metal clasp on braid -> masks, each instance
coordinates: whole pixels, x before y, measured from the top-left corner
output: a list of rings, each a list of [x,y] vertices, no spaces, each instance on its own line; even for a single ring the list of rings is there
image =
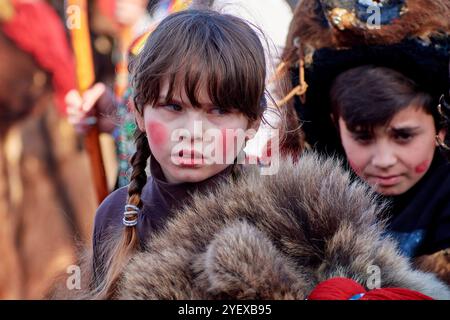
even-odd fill
[[[126,207],[125,208],[123,220],[123,224],[127,227],[132,227],[136,225],[137,225],[138,219],[138,215],[140,211],[140,210],[137,206],[128,204],[124,206]]]

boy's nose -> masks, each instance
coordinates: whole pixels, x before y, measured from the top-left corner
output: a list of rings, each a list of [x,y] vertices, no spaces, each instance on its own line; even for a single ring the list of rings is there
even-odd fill
[[[395,149],[390,146],[384,145],[380,145],[375,148],[374,147],[374,152],[372,158],[372,165],[379,168],[385,169],[394,166],[397,162],[397,157],[395,153]]]

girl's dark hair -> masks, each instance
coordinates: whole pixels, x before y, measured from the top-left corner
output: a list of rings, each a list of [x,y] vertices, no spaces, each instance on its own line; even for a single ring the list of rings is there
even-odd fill
[[[144,106],[154,104],[159,100],[160,90],[163,81],[169,81],[169,89],[166,99],[170,100],[176,88],[182,84],[193,107],[200,107],[197,97],[201,85],[206,85],[210,99],[213,104],[226,110],[234,109],[240,111],[251,121],[260,120],[266,107],[265,92],[265,80],[266,74],[264,50],[256,32],[245,22],[237,17],[204,10],[187,10],[169,16],[162,21],[149,37],[141,53],[130,62],[131,82],[134,93],[133,102],[138,116],[143,116]],[[139,240],[135,226],[125,228],[119,240],[112,239],[105,244],[105,263],[100,269],[104,271],[96,281],[92,298],[112,298],[116,295],[118,280],[122,270],[133,252],[139,249]],[[141,193],[147,179],[145,168],[151,153],[145,133],[137,129],[136,142],[136,152],[131,159],[132,171],[131,179],[128,189],[128,198],[127,203],[142,208]]]
[[[370,65],[365,65],[348,70],[339,75],[335,80],[332,86],[330,94],[333,119],[337,122],[340,116],[345,121],[346,125],[350,131],[367,131],[372,132],[375,126],[385,125],[393,118],[395,114],[411,105],[421,108],[427,113],[433,116],[437,130],[441,129],[442,123],[441,118],[437,110],[437,105],[434,98],[427,93],[420,90],[416,83],[399,72],[388,68]]]
[[[131,66],[132,78],[132,85],[135,93],[134,100],[138,112],[142,114],[144,105],[154,105],[159,100],[160,88],[163,80],[169,80],[168,100],[173,96],[175,87],[183,85],[192,106],[200,107],[197,97],[201,85],[206,84],[209,96],[213,104],[226,110],[236,109],[246,115],[249,120],[256,120],[261,118],[266,106],[266,102],[264,97],[266,72],[264,50],[257,34],[245,21],[233,16],[205,10],[188,10],[174,14],[163,20],[149,38],[143,50],[133,61]]]

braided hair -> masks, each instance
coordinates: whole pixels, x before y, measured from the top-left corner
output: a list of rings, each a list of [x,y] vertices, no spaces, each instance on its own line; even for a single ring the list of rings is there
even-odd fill
[[[151,34],[140,52],[131,61],[130,66],[133,95],[132,103],[137,117],[143,119],[145,107],[154,105],[159,100],[161,80],[168,79],[170,87],[168,94],[168,100],[178,85],[177,78],[183,78],[187,95],[194,106],[199,106],[197,94],[203,78],[208,85],[208,92],[213,103],[225,110],[237,109],[251,121],[260,120],[266,108],[265,89],[266,72],[264,50],[257,34],[245,21],[233,16],[206,10],[188,10],[167,16]],[[94,298],[107,299],[116,297],[121,273],[133,253],[140,249],[140,243],[137,232],[138,212],[142,208],[141,193],[147,181],[145,170],[151,152],[145,131],[136,130],[136,151],[131,160],[132,171],[123,221],[125,228],[122,232],[120,238],[105,242],[107,247],[102,254],[106,254],[103,272],[95,285]]]
[[[124,218],[125,227],[119,239],[112,239],[110,248],[105,248],[106,261],[103,267],[104,271],[94,289],[92,297],[98,299],[109,299],[114,298],[116,292],[118,280],[122,270],[128,261],[131,253],[140,250],[140,243],[136,227],[139,211],[143,205],[141,198],[142,191],[147,181],[146,166],[151,153],[145,132],[136,129],[135,138],[136,150],[130,160],[132,171],[130,181],[128,188],[127,204],[125,207],[125,213],[129,213]],[[137,210],[129,210],[134,207]]]

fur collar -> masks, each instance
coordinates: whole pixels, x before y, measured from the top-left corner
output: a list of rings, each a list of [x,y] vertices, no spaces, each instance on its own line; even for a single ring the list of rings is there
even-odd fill
[[[125,270],[119,285],[117,298],[126,299],[304,299],[319,282],[334,277],[346,277],[354,279],[367,288],[371,284],[372,270],[378,270],[381,287],[401,287],[416,290],[435,298],[450,299],[450,290],[433,275],[413,270],[407,259],[399,254],[393,241],[383,238],[383,224],[377,221],[384,208],[369,189],[358,182],[352,181],[348,173],[344,172],[339,163],[332,159],[324,160],[313,154],[306,154],[295,164],[289,160],[282,160],[278,174],[271,176],[260,176],[256,169],[246,170],[237,181],[230,180],[208,195],[194,196],[190,204],[179,210],[164,230],[150,238],[146,250],[134,256]]]

